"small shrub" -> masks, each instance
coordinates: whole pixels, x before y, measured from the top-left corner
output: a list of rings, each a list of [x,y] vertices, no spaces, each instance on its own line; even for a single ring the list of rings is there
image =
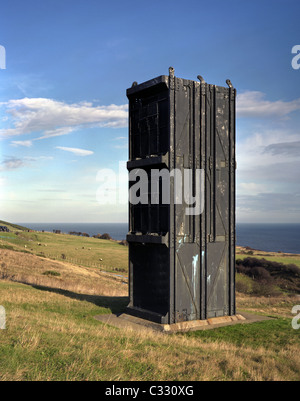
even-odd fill
[[[280,290],[270,283],[262,281],[254,281],[253,284],[253,295],[258,296],[262,296],[275,297],[281,295],[281,294]]]
[[[270,274],[265,268],[261,267],[255,267],[251,269],[251,273],[255,279],[260,280],[268,281],[272,280],[272,278]]]
[[[113,271],[122,272],[126,272],[126,269],[124,268],[113,268]]]
[[[43,274],[43,275],[52,276],[61,276],[61,274],[59,272],[50,270],[49,271],[45,271]]]
[[[112,239],[110,235],[107,233],[105,233],[101,235],[100,238],[100,239],[111,240]]]
[[[290,264],[286,266],[287,271],[292,273],[298,277],[300,277],[300,268],[297,266],[293,264]]]
[[[236,291],[240,293],[247,294],[248,294],[252,291],[249,291],[249,287],[246,283],[242,281],[238,281],[237,283],[236,281]]]
[[[252,288],[253,282],[250,278],[243,274],[237,274],[236,277],[236,291],[245,294],[251,294],[252,292]]]

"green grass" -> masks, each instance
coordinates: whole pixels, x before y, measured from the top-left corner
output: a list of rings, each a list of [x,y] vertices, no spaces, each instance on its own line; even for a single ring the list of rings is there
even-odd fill
[[[287,346],[297,344],[300,346],[300,332],[291,328],[291,319],[277,318],[275,319],[249,324],[243,324],[219,328],[217,329],[193,332],[188,333],[183,335],[193,338],[198,338],[205,342],[218,341],[227,342],[242,347],[250,347],[255,349],[259,347],[263,347],[267,349],[271,348],[277,351]]]
[[[58,277],[62,275],[59,273],[59,272],[51,270],[47,270],[49,271],[45,271],[43,274],[43,275],[54,276]]]
[[[20,225],[14,224],[0,220],[0,226],[6,226],[10,231],[17,230],[26,231],[30,229],[26,227]]]
[[[300,267],[300,257],[299,255],[291,256],[283,256],[285,255],[279,256],[281,254],[278,254],[278,256],[268,256],[255,254],[253,255],[248,255],[237,253],[236,258],[237,259],[244,259],[248,257],[251,257],[259,259],[265,258],[264,259],[281,263],[286,264],[294,264],[299,267]]]
[[[251,294],[253,291],[254,280],[246,275],[236,273],[236,290],[239,292],[246,294]]]
[[[0,330],[0,380],[123,380],[287,380],[298,380],[300,368],[299,347],[299,333],[292,329],[288,319],[280,319],[258,323],[233,326],[207,331],[202,331],[186,334],[166,335],[149,331],[141,333],[118,329],[95,320],[95,315],[123,310],[127,300],[110,297],[92,297],[88,300],[75,297],[66,291],[59,292],[21,284],[0,281],[0,304],[6,307],[7,319],[7,330]]]
[[[1,233],[0,244],[0,248],[29,252],[33,254],[45,257],[52,259],[64,261],[88,267],[98,267],[107,271],[117,271],[126,272],[128,268],[128,247],[120,245],[117,241],[106,240],[62,234],[35,232],[12,232],[10,233]]]
[[[7,259],[3,262],[8,273],[33,274],[32,267],[34,262],[35,274],[40,274],[43,280],[33,286],[0,280],[0,304],[6,308],[7,318],[7,330],[0,330],[0,380],[189,380],[230,380],[300,380],[300,330],[293,330],[291,326],[291,309],[297,299],[286,296],[282,298],[242,296],[237,307],[245,311],[274,316],[274,320],[257,323],[230,326],[211,330],[171,335],[149,332],[139,333],[106,325],[94,319],[97,314],[122,313],[129,300],[120,290],[116,281],[105,282],[103,273],[87,278],[83,273],[93,274],[93,269],[85,269],[53,262],[8,251],[12,249],[93,267],[97,266],[108,270],[128,268],[128,248],[113,241],[49,233],[20,232],[3,233],[0,244]],[[237,282],[253,291],[253,279],[237,274]],[[83,277],[91,281],[107,292],[92,291],[91,285],[83,285]],[[277,261],[289,263],[285,257],[279,257]],[[24,265],[21,271],[18,257]],[[250,255],[237,255],[241,258]],[[62,276],[56,276],[60,271]]]

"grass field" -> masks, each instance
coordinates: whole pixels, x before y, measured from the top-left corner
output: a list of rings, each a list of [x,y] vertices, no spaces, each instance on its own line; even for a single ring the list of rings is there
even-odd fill
[[[57,260],[65,261],[79,265],[90,267],[96,267],[108,271],[128,272],[128,247],[120,245],[118,241],[96,239],[64,234],[56,234],[44,232],[30,232],[21,230],[22,226],[15,226],[5,223],[12,231],[8,233],[0,233],[0,249],[3,248],[27,252],[37,255]],[[251,256],[279,262],[286,264],[294,264],[300,267],[300,255],[295,255],[280,253],[274,253],[258,251],[251,251]],[[236,257],[242,259],[250,256],[245,248],[237,247]],[[0,225],[5,225],[4,222],[0,221]]]
[[[80,237],[72,235],[35,232],[14,231],[7,233],[0,233],[0,248],[9,249],[27,252],[37,255],[57,260],[64,260],[79,265],[91,267],[97,267],[107,271],[119,271],[123,272],[127,271],[128,261],[128,252],[127,247],[119,244],[119,242],[111,240],[103,240],[94,238]]]
[[[300,304],[300,296],[285,294],[275,297],[256,297],[240,293],[237,297],[237,305],[240,312],[250,312],[270,316],[273,320],[244,325],[230,326],[213,330],[169,335],[147,331],[137,333],[127,329],[118,329],[95,320],[94,316],[104,313],[120,313],[128,303],[126,277],[122,277],[112,268],[127,265],[127,248],[111,241],[42,233],[24,233],[24,237],[15,234],[14,240],[1,238],[0,257],[0,305],[5,306],[7,318],[6,330],[0,330],[0,380],[237,380],[300,380],[300,330],[294,330],[291,325],[293,316],[291,310],[294,305]],[[69,263],[68,259],[54,260],[38,256],[41,246],[37,243],[43,243],[54,252],[67,253],[80,244],[86,248],[87,243],[94,244],[86,255],[86,264]],[[111,272],[104,271],[98,267],[89,267],[91,254],[93,259],[101,255],[108,260]]]
[[[63,292],[11,282],[0,281],[1,302],[7,310],[7,330],[0,331],[0,380],[7,380],[299,380],[300,364],[299,346],[300,342],[299,333],[291,328],[291,319],[287,317],[295,300],[291,299],[282,304],[282,300],[270,300],[260,307],[268,314],[277,318],[273,320],[249,325],[233,326],[210,331],[171,335],[149,332],[136,333],[129,330],[121,330],[102,324],[93,318],[98,314],[121,310],[126,304],[126,297],[81,297],[73,292]],[[249,309],[252,300],[247,300]]]
[[[300,267],[300,255],[296,254],[292,254],[273,252],[267,252],[254,250],[250,250],[250,251],[243,247],[237,247],[236,250],[236,258],[239,259],[243,259],[247,257],[264,258],[268,260],[286,264],[294,264]]]
[[[5,221],[0,220],[0,226],[6,226],[10,231],[17,230],[24,231],[28,231],[29,229],[29,228],[15,224],[10,223]]]

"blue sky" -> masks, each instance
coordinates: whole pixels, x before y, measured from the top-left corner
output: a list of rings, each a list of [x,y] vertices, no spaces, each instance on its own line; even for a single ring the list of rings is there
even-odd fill
[[[300,4],[298,0],[222,1],[129,1],[63,0],[28,1],[11,0],[1,5],[0,22],[0,44],[6,49],[6,69],[0,69],[0,203],[1,219],[18,222],[127,222],[127,204],[119,202],[116,206],[99,204],[96,198],[100,185],[99,178],[103,169],[112,169],[118,173],[119,163],[128,159],[127,138],[128,133],[126,89],[135,81],[142,82],[162,74],[168,74],[168,66],[174,66],[176,76],[196,80],[199,73],[209,83],[225,86],[225,80],[229,77],[238,91],[237,108],[237,222],[300,222],[300,71],[292,68],[292,47],[300,44]],[[126,181],[123,175],[118,184],[124,188]]]

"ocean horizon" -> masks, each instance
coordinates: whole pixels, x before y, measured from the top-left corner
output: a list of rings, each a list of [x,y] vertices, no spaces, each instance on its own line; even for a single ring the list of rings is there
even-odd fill
[[[283,223],[271,223],[265,224],[259,223],[237,223],[236,229],[237,239],[236,244],[239,246],[248,246],[254,249],[270,252],[278,252],[295,253],[300,254],[300,224],[294,223],[287,224]],[[114,240],[121,240],[125,239],[128,231],[128,223],[41,223],[33,223],[28,222],[24,223],[16,223],[38,231],[47,231],[60,230],[64,233],[68,233],[72,231],[83,232],[92,235],[108,233]]]

